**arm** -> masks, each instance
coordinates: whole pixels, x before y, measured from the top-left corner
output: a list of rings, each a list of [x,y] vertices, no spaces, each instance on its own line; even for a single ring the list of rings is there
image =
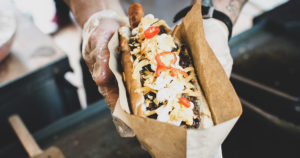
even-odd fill
[[[125,14],[119,2],[119,0],[65,0],[65,1],[69,6],[74,15],[76,20],[82,28],[84,24],[87,21],[90,16],[97,12],[102,10],[109,9],[116,11],[117,13],[121,15],[125,15]]]
[[[106,102],[112,111],[113,112],[115,105],[119,95],[117,82],[108,65],[110,55],[108,48],[108,43],[114,33],[120,26],[119,22],[115,19],[111,18],[103,18],[98,20],[98,24],[91,33],[87,39],[83,38],[83,43],[87,40],[87,46],[83,47],[82,55],[88,67],[93,79],[98,87],[99,91],[105,98]],[[83,28],[88,19],[95,13],[106,10],[112,10],[121,16],[125,14],[118,0],[64,0],[69,6],[75,18],[79,25]],[[113,122],[114,122],[120,134],[125,137],[134,136],[134,134],[128,126],[117,118],[113,118]],[[88,24],[85,26],[89,26]]]
[[[233,62],[228,45],[228,30],[226,26],[222,21],[216,19],[210,18],[212,19],[205,19],[203,20],[205,35],[207,41],[215,54],[219,61],[222,65],[228,77],[230,76]],[[212,0],[215,9],[222,12],[228,16],[231,20],[234,25],[236,22],[242,8],[247,1],[248,0]]]
[[[89,36],[87,41],[87,45],[83,49],[82,55],[84,60],[91,73],[93,79],[98,87],[100,92],[104,96],[109,107],[113,109],[118,97],[118,88],[116,84],[116,80],[108,66],[109,57],[108,44],[113,34],[121,26],[117,20],[109,18],[104,18],[97,21],[99,22],[97,26],[95,25],[93,30]],[[125,14],[118,0],[64,0],[69,6],[75,18],[79,25],[83,28],[88,19],[95,13],[106,10],[111,10],[115,11],[118,15],[125,15]]]
[[[239,15],[241,10],[244,5],[248,0],[212,0],[213,4],[214,4],[214,8],[224,13],[230,18],[233,23],[234,25]]]

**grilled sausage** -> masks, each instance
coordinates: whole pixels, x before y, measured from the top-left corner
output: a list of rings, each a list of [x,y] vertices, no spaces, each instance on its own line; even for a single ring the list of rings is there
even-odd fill
[[[131,29],[135,28],[136,27],[137,27],[140,22],[141,19],[144,15],[143,7],[138,3],[132,3],[129,7],[128,12],[129,20]]]

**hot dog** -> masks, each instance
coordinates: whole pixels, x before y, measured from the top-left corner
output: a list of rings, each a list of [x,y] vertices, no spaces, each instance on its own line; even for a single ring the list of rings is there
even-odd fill
[[[138,3],[132,3],[129,7],[128,11],[129,19],[130,24],[131,28],[132,29],[138,26],[139,22],[140,22],[142,17],[144,16],[144,12],[142,6]]]
[[[142,6],[137,3],[133,3],[129,8],[129,14],[130,28],[125,26],[119,29],[120,49],[122,56],[123,77],[129,97],[131,107],[133,114],[143,117],[147,117],[187,128],[206,128],[212,126],[213,123],[210,111],[202,92],[195,71],[192,58],[189,52],[189,48],[176,38],[172,36],[172,32],[168,25],[162,20],[155,18],[151,14],[144,16],[144,12]]]

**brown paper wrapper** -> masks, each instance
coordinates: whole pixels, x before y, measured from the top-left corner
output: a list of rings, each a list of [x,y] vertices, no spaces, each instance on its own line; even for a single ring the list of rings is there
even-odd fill
[[[187,129],[167,123],[160,122],[156,120],[148,118],[144,118],[130,114],[126,91],[122,78],[120,56],[118,48],[119,44],[118,34],[116,32],[109,43],[110,57],[109,66],[117,80],[119,88],[119,97],[113,115],[119,121],[131,128],[134,133],[142,145],[153,157],[162,158],[186,158],[198,157],[205,158],[211,158],[215,157],[218,150],[226,137],[238,119],[242,112],[241,105],[236,93],[231,84],[224,70],[209,46],[205,39],[202,21],[201,8],[201,1],[195,4],[190,12],[186,16],[178,29],[176,36],[180,38],[183,42],[187,44],[191,50],[194,63],[200,83],[210,108],[214,120],[215,126],[207,129]],[[117,130],[122,131],[122,126]]]

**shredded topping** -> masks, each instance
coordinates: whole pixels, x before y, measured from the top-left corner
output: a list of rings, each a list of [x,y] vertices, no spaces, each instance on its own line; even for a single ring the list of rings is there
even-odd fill
[[[140,79],[142,86],[140,90],[144,95],[144,102],[143,104],[145,111],[143,111],[144,115],[151,117],[151,118],[155,116],[157,120],[170,123],[177,125],[186,125],[191,126],[195,125],[195,120],[199,123],[200,119],[198,115],[199,111],[195,113],[194,100],[191,100],[192,97],[196,98],[200,96],[199,90],[194,85],[195,71],[191,62],[183,68],[180,64],[180,53],[185,53],[184,48],[179,45],[171,35],[167,34],[164,28],[169,28],[163,20],[159,20],[153,17],[153,15],[148,15],[143,18],[138,26],[132,30],[130,40],[129,38],[133,65],[133,78]]]

